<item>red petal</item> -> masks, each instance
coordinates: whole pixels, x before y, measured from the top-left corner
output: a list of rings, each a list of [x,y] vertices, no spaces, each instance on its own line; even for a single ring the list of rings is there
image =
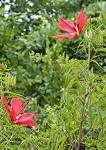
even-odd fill
[[[23,109],[26,108],[27,104],[28,105],[30,101],[29,99],[24,105],[21,111],[21,113]]]
[[[36,117],[34,116],[38,116],[38,114],[26,113],[22,115],[16,120],[16,122],[20,122],[21,121],[22,122],[30,119],[31,118]]]
[[[6,99],[4,95],[1,97],[1,99],[2,101],[9,114],[10,114],[11,111]]]
[[[1,99],[4,104],[5,108],[6,108],[9,114],[9,116],[11,120],[12,121],[16,120],[16,119],[12,110],[11,110],[9,105],[8,104],[6,99],[4,95],[3,95]]]
[[[20,114],[25,107],[29,104],[30,100],[29,100],[25,103],[23,107],[22,106],[22,100],[19,98],[15,98],[11,100],[11,104],[12,110],[16,118],[19,114]]]
[[[16,119],[16,116],[15,116],[13,111],[12,110],[9,114],[11,120],[13,123]]]
[[[32,120],[29,120],[29,119],[34,117],[39,115],[37,114],[26,113],[22,115],[14,122],[17,124],[21,124],[29,126],[36,126],[37,124],[38,123]]]
[[[88,19],[89,18],[84,18],[84,12],[85,11],[81,10],[78,15],[76,21],[76,25],[78,29],[78,30],[80,34],[85,24]]]
[[[58,35],[51,37],[53,38],[57,38],[55,39],[62,38],[76,38],[77,36],[77,34],[72,34],[74,35],[70,34],[61,34],[63,35]]]
[[[13,98],[11,101],[11,106],[13,113],[16,118],[17,114],[18,116],[19,114],[22,109],[22,102],[21,98]]]
[[[27,126],[36,126],[37,124],[38,123],[32,120],[27,120],[25,121],[16,122],[16,124],[21,124]]]
[[[65,20],[62,18],[60,18],[60,21],[59,26],[58,26],[60,30],[63,30],[69,32],[76,33],[76,29],[73,23],[67,20]]]

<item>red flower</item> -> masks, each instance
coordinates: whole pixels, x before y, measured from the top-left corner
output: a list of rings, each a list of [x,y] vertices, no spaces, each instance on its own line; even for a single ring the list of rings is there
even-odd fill
[[[51,37],[54,38],[77,38],[80,33],[81,33],[83,28],[85,24],[88,19],[89,18],[84,18],[84,12],[85,11],[81,10],[78,15],[76,19],[76,26],[71,22],[67,20],[65,20],[62,18],[60,18],[60,22],[58,28],[61,30],[68,32],[68,33],[63,34]]]
[[[23,107],[22,106],[22,102],[21,98],[13,98],[11,101],[11,106],[9,106],[6,99],[4,95],[1,97],[1,99],[2,101],[9,114],[9,116],[12,122],[16,123],[17,124],[21,124],[27,126],[36,126],[37,124],[38,123],[32,120],[29,119],[32,118],[38,115],[38,114],[27,113],[21,114],[21,113],[29,103],[31,101],[29,100],[25,103]]]

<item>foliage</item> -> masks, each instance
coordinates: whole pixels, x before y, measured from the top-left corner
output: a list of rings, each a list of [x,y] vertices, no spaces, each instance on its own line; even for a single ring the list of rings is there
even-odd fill
[[[102,150],[106,149],[106,145],[105,143],[106,139],[105,135],[106,131],[106,85],[106,28],[106,1],[93,1],[71,0],[73,1],[65,0],[58,0],[51,1],[47,0],[37,1],[32,0],[28,1],[25,0],[17,1],[10,0],[9,2],[3,1],[0,2],[0,26],[1,24],[0,33],[0,91],[1,95],[4,94],[10,99],[14,97],[22,97],[24,103],[27,98],[31,98],[31,104],[26,111],[30,111],[33,113],[38,113],[39,115],[36,120],[38,124],[36,128],[32,128],[21,126],[14,124],[9,120],[8,115],[3,106],[2,102],[0,102],[0,114],[1,118],[0,123],[0,149],[11,149],[9,150],[17,149],[21,150],[25,149],[52,150],[76,150],[78,147],[78,143],[80,143],[80,149],[83,150],[91,149],[89,150],[98,149]],[[85,16],[89,19],[80,37],[76,39],[65,39],[53,40],[51,37],[60,33],[58,29],[58,19],[62,17],[74,22],[77,14],[84,7]],[[9,4],[9,11],[4,7]],[[90,51],[90,59],[89,56],[89,49]]]

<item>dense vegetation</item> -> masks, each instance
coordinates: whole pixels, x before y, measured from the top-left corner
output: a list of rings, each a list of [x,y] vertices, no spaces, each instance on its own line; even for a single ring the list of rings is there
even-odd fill
[[[4,94],[7,98],[9,103],[13,97],[21,97],[24,103],[27,99],[31,99],[31,103],[26,109],[27,112],[38,113],[39,115],[34,119],[38,123],[36,127],[28,127],[15,124],[10,121],[2,102],[0,102],[0,149],[11,150],[19,149],[20,150],[69,150],[105,150],[106,148],[106,90],[106,2],[102,0],[87,0],[89,1],[83,0],[30,0],[31,1],[23,0],[1,0],[0,5],[0,88],[1,96]],[[58,29],[59,19],[61,17],[67,20],[70,20],[75,23],[77,14],[79,13],[81,9],[84,9],[86,18],[89,18],[79,37],[74,39],[53,39],[52,36],[63,33]],[[80,149],[78,146],[80,143]]]

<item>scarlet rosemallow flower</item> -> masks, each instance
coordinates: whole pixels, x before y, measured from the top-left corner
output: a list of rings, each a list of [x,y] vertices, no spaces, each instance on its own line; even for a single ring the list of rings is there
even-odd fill
[[[11,101],[11,106],[9,106],[6,99],[4,95],[1,97],[1,99],[4,105],[7,110],[11,121],[17,124],[21,124],[27,126],[36,126],[37,124],[38,123],[32,120],[29,119],[32,118],[36,116],[38,116],[38,114],[27,113],[21,114],[21,113],[29,103],[31,101],[29,100],[25,103],[23,107],[22,106],[22,102],[21,98],[13,98]]]
[[[84,18],[84,12],[85,11],[81,10],[78,15],[76,19],[76,27],[71,21],[65,20],[62,18],[60,18],[60,22],[58,26],[59,29],[64,31],[69,32],[64,34],[54,36],[51,38],[57,38],[55,39],[60,38],[77,38],[80,33],[81,33],[83,28],[85,24],[88,19],[89,18]]]

